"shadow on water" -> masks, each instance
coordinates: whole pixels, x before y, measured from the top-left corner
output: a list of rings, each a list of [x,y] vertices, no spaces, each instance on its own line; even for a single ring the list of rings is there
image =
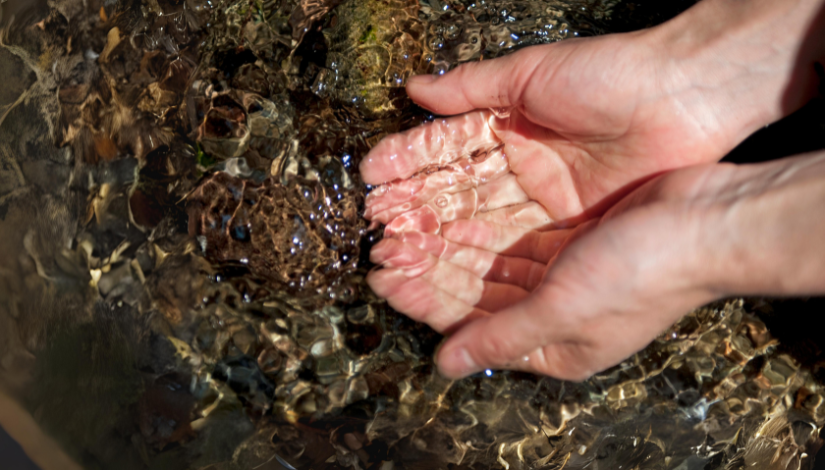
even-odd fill
[[[8,28],[10,24],[28,24],[35,23],[48,15],[49,8],[46,0],[4,0],[0,2],[0,29]]]
[[[0,427],[0,460],[2,460],[4,470],[38,470],[38,468],[28,457],[20,446],[8,435],[4,429]]]

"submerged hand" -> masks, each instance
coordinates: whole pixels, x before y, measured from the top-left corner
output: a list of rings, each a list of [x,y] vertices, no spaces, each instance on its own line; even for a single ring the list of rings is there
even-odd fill
[[[715,291],[697,280],[703,260],[699,255],[708,219],[715,215],[712,201],[718,191],[712,181],[724,180],[728,167],[701,166],[672,173],[656,179],[636,190],[601,217],[572,229],[537,232],[508,238],[509,228],[494,228],[488,220],[457,221],[447,226],[444,237],[416,232],[404,233],[381,242],[372,253],[373,260],[387,268],[370,274],[369,281],[378,294],[386,297],[395,308],[442,331],[456,331],[440,353],[439,366],[445,375],[456,378],[488,368],[510,368],[540,373],[577,381],[612,365],[640,349],[688,310],[714,299]]]
[[[373,259],[387,268],[370,274],[369,283],[397,309],[442,331],[455,332],[439,352],[438,365],[444,375],[457,378],[488,368],[512,368],[578,381],[615,364],[641,348],[688,310],[719,298],[747,295],[780,296],[825,294],[825,260],[815,254],[825,251],[825,211],[821,203],[825,194],[825,152],[814,155],[749,166],[701,165],[679,170],[654,178],[620,201],[599,218],[565,230],[533,232],[512,243],[506,241],[506,232],[488,230],[490,222],[477,219],[450,223],[442,236],[412,232],[382,241],[372,253]]]
[[[739,12],[738,2],[701,1],[691,17],[679,17],[671,27],[624,35],[571,41],[523,50],[505,58],[465,65],[439,78],[421,77],[410,81],[407,92],[417,103],[440,114],[468,114],[436,121],[380,142],[360,165],[365,182],[379,186],[367,199],[367,218],[387,224],[386,239],[374,248],[371,259],[385,268],[367,277],[372,288],[396,309],[443,332],[455,333],[440,353],[439,364],[444,374],[455,378],[488,367],[512,367],[575,380],[617,362],[640,347],[679,315],[713,296],[685,279],[688,242],[695,242],[694,211],[678,210],[696,194],[681,192],[666,205],[658,195],[639,190],[605,216],[603,212],[655,175],[674,169],[717,160],[751,132],[801,105],[811,89],[811,73],[792,55],[798,36],[779,49],[770,11],[781,10],[789,23],[804,21],[806,10],[791,2],[763,2],[753,19]],[[677,184],[694,190],[703,185],[700,172]],[[790,77],[799,85],[793,93],[783,93]],[[712,18],[735,19],[720,27]],[[696,25],[710,25],[699,31],[685,32]],[[719,40],[719,31],[735,31]],[[743,64],[740,56],[757,58]]]
[[[660,79],[667,65],[648,43],[647,35],[630,35],[573,41],[525,49],[505,58],[464,65],[442,77],[414,77],[408,87],[408,93],[417,103],[442,115],[469,114],[435,121],[403,134],[391,136],[377,145],[360,166],[365,182],[381,186],[367,200],[367,217],[389,225],[389,233],[412,230],[436,233],[445,222],[475,217],[503,226],[515,226],[528,230],[573,225],[600,213],[650,175],[692,164],[717,160],[739,141],[727,131],[733,123],[720,123],[709,110],[715,103],[696,103],[692,93],[670,83],[665,87]],[[510,115],[501,119],[487,108]]]
[[[386,139],[377,145],[360,166],[365,182],[381,185],[368,196],[366,217],[387,224],[386,239],[373,249],[372,260],[388,269],[370,274],[369,284],[395,308],[442,331],[453,331],[471,319],[504,309],[526,298],[540,283],[548,263],[576,225],[594,217],[652,175],[677,167],[717,159],[731,144],[724,135],[708,131],[716,123],[703,123],[696,116],[679,114],[680,98],[656,86],[656,66],[631,35],[610,40],[592,39],[526,49],[503,59],[466,65],[434,81],[413,81],[407,90],[415,101],[442,114],[460,113],[477,108],[508,108],[509,116],[481,110],[431,123]],[[668,144],[675,140],[685,143],[675,150]]]
[[[614,206],[599,219],[582,224],[569,234],[560,251],[551,259],[544,277],[530,296],[492,315],[474,313],[478,319],[459,329],[441,349],[437,362],[443,374],[456,378],[488,368],[519,369],[578,381],[617,363],[642,348],[687,311],[714,300],[739,296],[808,296],[825,294],[825,259],[817,255],[825,250],[825,207],[825,153],[821,153],[756,165],[704,165],[675,171],[650,181]],[[552,231],[536,236],[532,246],[541,247],[556,237]],[[449,293],[460,287],[446,275],[441,286]]]

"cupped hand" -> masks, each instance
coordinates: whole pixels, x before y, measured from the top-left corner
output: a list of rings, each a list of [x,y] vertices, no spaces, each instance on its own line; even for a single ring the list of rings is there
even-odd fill
[[[658,290],[655,306],[652,299],[633,302],[628,293],[653,286],[638,284],[645,255],[629,241],[644,234],[671,249],[674,242],[661,234],[666,216],[641,209],[610,224],[622,228],[614,235],[608,227],[589,234],[604,211],[654,175],[680,167],[716,160],[737,143],[725,126],[713,120],[712,104],[699,103],[689,86],[668,70],[654,44],[638,34],[572,41],[526,49],[504,58],[464,65],[441,77],[417,77],[408,84],[408,93],[417,103],[439,114],[466,114],[436,121],[382,140],[360,164],[363,180],[378,187],[368,196],[366,218],[386,224],[386,238],[372,250],[372,260],[386,268],[370,274],[369,285],[396,309],[445,333],[458,332],[439,355],[442,373],[455,377],[488,367],[508,367],[535,371],[563,378],[583,378],[636,350],[674,318],[637,325],[617,311],[642,308],[684,312],[696,302],[665,301],[673,290]],[[575,338],[568,334],[586,324],[592,335]],[[602,345],[589,340],[607,335],[614,337]],[[618,244],[614,238],[624,233],[626,243]],[[564,243],[572,247],[555,258]],[[569,242],[584,233],[589,235],[574,244]]]
[[[528,48],[503,58],[463,65],[443,76],[413,76],[407,88],[409,96],[420,105],[441,115],[464,115],[438,120],[381,141],[361,163],[361,173],[366,183],[381,186],[368,197],[366,217],[389,225],[390,234],[398,230],[437,232],[440,226],[453,220],[475,217],[527,228],[569,226],[597,215],[652,174],[699,163],[717,161],[741,140],[743,123],[732,117],[723,122],[716,121],[718,101],[707,101],[714,94],[693,86],[684,64],[676,70],[664,47],[655,43],[649,32],[576,40]]]
[[[569,229],[520,233],[514,228],[497,226],[489,220],[460,220],[446,225],[443,236],[418,232],[403,232],[378,244],[370,256],[385,268],[369,274],[370,285],[396,309],[451,335],[436,360],[443,375],[458,378],[486,369],[516,369],[572,380],[582,380],[615,364],[639,350],[689,310],[722,296],[702,274],[716,271],[713,243],[721,243],[716,228],[722,226],[727,186],[732,168],[724,165],[700,165],[659,176],[631,193],[600,217]]]

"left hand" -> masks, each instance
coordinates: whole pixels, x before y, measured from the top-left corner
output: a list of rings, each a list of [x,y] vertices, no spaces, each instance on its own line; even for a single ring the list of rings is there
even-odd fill
[[[735,167],[727,165],[701,165],[660,176],[631,193],[601,217],[570,229],[530,232],[511,240],[502,230],[491,230],[490,222],[482,220],[461,220],[446,226],[444,236],[409,231],[381,241],[372,251],[371,259],[385,268],[371,273],[367,280],[378,295],[385,297],[394,308],[443,332],[454,333],[438,355],[440,372],[455,379],[487,368],[523,370],[578,381],[617,363],[642,348],[686,312],[719,296],[713,286],[702,282],[702,272],[714,270],[711,244],[720,239],[711,233],[724,211]]]

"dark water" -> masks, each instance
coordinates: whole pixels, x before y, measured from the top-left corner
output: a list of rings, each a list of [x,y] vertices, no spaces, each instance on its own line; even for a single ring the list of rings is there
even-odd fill
[[[0,381],[83,468],[98,469],[398,469],[669,468],[810,468],[825,415],[817,339],[790,334],[775,319],[800,305],[731,301],[696,311],[641,354],[581,385],[521,374],[493,372],[454,383],[437,376],[431,359],[441,337],[391,310],[364,285],[369,247],[382,236],[360,218],[365,190],[355,169],[366,152],[384,136],[433,118],[408,102],[402,87],[411,74],[443,72],[461,62],[495,57],[528,45],[656,25],[691,3],[506,1],[480,2],[396,0],[347,1],[65,0],[51,3],[4,3],[0,72],[0,268]],[[793,119],[818,123],[816,102]],[[778,149],[800,148],[798,136],[792,134]],[[731,156],[747,156],[755,139]]]
[[[37,466],[29,460],[21,447],[0,427],[0,458],[4,463],[4,469],[9,470],[37,470]]]

